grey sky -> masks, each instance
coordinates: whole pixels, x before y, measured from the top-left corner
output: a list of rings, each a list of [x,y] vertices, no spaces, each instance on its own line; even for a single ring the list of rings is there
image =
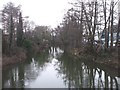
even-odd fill
[[[56,27],[58,23],[59,24],[61,22],[64,14],[71,6],[71,5],[67,3],[73,1],[71,0],[0,0],[0,10],[2,9],[3,5],[7,3],[8,2],[12,2],[16,4],[14,5],[18,5],[21,4],[22,6],[23,15],[25,16],[29,16],[29,19],[34,21],[36,23],[34,24],[41,25],[49,25],[53,27]]]
[[[14,5],[20,5],[18,4],[22,5],[23,16],[29,16],[29,20],[33,21],[36,23],[34,24],[41,25],[47,25],[52,27],[52,28],[56,27],[59,23],[61,23],[63,17],[65,13],[68,9],[72,7],[69,3],[68,5],[68,2],[77,1],[75,0],[0,0],[0,10],[2,9],[3,5],[9,2],[12,2],[16,4]],[[87,1],[85,0],[84,0],[82,1]]]

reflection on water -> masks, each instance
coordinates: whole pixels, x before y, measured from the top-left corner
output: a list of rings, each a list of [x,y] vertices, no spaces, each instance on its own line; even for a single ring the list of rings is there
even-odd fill
[[[51,47],[50,50],[47,50],[42,53],[43,54],[37,55],[30,60],[28,60],[25,62],[19,65],[3,71],[3,87],[6,88],[116,88],[116,89],[120,88],[120,78],[119,78],[116,76],[110,75],[102,69],[95,67],[90,67],[94,65],[89,65],[80,60],[77,60],[76,58],[69,54],[65,53],[59,48],[55,48]]]
[[[57,69],[60,76],[62,76],[63,79],[65,83],[68,87],[69,88],[118,88],[118,78],[116,77],[112,77],[107,74],[107,72],[105,72],[102,70],[98,68],[91,68],[83,63],[82,61],[76,59],[75,61],[74,57],[70,56],[67,54],[63,54],[63,56],[59,57],[59,61],[58,62],[60,63],[56,64],[60,67]]]

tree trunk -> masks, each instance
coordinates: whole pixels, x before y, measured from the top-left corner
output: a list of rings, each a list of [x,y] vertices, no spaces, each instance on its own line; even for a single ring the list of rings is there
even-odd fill
[[[108,47],[108,42],[107,38],[108,40],[107,30],[107,26],[106,13],[106,0],[105,1],[104,8],[104,12],[105,24],[105,30],[104,28],[105,32],[105,51]]]
[[[97,19],[96,20],[97,14],[97,1],[95,1],[95,10],[94,14],[95,12],[94,19],[94,25],[93,29],[92,42],[92,46],[94,44],[94,40],[96,27],[96,23]]]
[[[111,6],[111,44],[110,45],[112,50],[113,44],[113,15],[114,11],[113,13],[114,8],[113,4],[114,6],[114,1],[110,2],[112,3]]]
[[[120,27],[120,16],[119,14],[118,26],[117,35],[116,39],[117,37],[116,42],[116,46],[118,46],[119,40]]]
[[[11,13],[10,20],[10,31],[9,35],[10,33],[9,40],[9,54],[10,54],[12,47],[12,45],[13,41],[12,43],[13,39],[13,32],[14,28],[13,21],[13,17]]]

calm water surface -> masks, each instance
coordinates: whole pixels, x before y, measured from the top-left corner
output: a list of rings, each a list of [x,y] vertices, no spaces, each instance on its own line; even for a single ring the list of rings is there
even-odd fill
[[[89,61],[88,63],[82,62],[85,60],[79,60],[74,57],[73,56],[66,53],[64,53],[64,51],[59,48],[54,48],[52,46],[50,50],[43,51],[45,52],[43,54],[37,55],[29,60],[25,61],[27,62],[21,63],[21,64],[3,71],[3,88],[111,88],[120,89],[120,79],[115,72],[109,70],[109,71],[99,68],[91,63],[91,65]]]

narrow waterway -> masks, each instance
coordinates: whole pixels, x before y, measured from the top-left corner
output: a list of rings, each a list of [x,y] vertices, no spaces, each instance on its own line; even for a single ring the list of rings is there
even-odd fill
[[[43,54],[37,55],[29,60],[28,60],[25,62],[10,68],[3,71],[3,83],[3,88],[113,88],[120,89],[120,77],[119,77],[112,72],[114,74],[109,74],[109,72],[104,71],[104,70],[93,65],[88,62],[89,64],[84,63],[86,62],[82,62],[85,60],[79,60],[77,59],[73,56],[66,53],[64,53],[64,51],[59,48],[54,48],[52,46],[50,50],[43,51],[45,52],[41,53]]]

